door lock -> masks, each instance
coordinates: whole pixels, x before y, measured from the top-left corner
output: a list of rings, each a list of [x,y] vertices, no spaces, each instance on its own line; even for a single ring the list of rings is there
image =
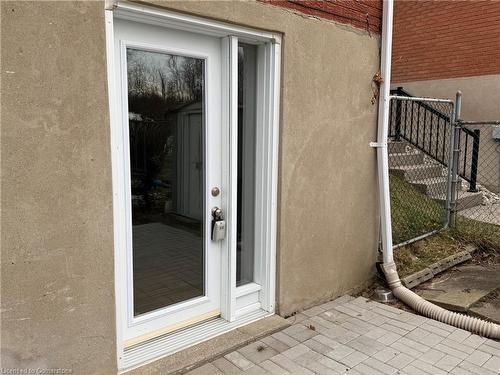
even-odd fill
[[[212,213],[211,234],[211,239],[214,241],[220,241],[225,239],[225,232],[226,228],[225,221],[223,217],[223,211],[218,207],[214,207],[211,212]]]

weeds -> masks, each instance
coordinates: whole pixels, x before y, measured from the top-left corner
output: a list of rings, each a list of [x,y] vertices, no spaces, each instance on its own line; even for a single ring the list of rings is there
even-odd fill
[[[486,223],[462,217],[458,211],[455,228],[441,231],[435,235],[399,248],[394,251],[394,257],[401,277],[403,277],[423,269],[440,260],[464,250],[472,244],[484,253],[498,255],[500,254],[500,226]],[[442,205],[426,195],[421,193],[410,184],[396,176],[390,175],[391,208],[393,240],[396,244],[423,234],[439,229],[443,226],[443,220],[444,210]]]

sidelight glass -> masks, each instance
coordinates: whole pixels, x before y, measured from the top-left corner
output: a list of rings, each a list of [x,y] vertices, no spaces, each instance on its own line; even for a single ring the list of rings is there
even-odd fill
[[[237,285],[243,285],[254,281],[255,237],[255,180],[256,173],[255,169],[256,153],[256,73],[257,49],[255,45],[239,43],[238,52],[238,177],[237,234]]]
[[[127,53],[130,165],[132,223],[134,316],[142,314],[200,296],[205,294],[204,221],[204,177],[205,65],[204,59],[128,48]]]

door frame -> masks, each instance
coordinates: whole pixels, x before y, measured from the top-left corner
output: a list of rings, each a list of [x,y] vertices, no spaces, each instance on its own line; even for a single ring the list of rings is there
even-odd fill
[[[275,307],[278,168],[278,148],[279,126],[281,35],[228,24],[144,5],[118,2],[105,11],[107,69],[110,123],[112,171],[116,317],[118,369],[123,369],[166,355],[267,315],[273,314]],[[128,313],[126,288],[122,282],[126,268],[126,242],[128,227],[124,225],[126,188],[123,182],[123,136],[122,107],[118,104],[121,93],[117,91],[116,71],[120,67],[115,62],[113,22],[115,18],[220,37],[222,41],[222,84],[229,89],[223,90],[222,107],[222,122],[228,125],[222,127],[222,142],[230,147],[222,147],[222,166],[223,186],[227,186],[230,194],[226,194],[226,207],[222,204],[229,225],[226,240],[228,251],[222,251],[221,270],[229,270],[221,275],[221,316],[218,330],[214,330],[212,321],[211,336],[200,337],[190,342],[148,355],[148,344],[143,349],[133,346],[134,353],[128,354],[124,339]],[[257,175],[256,210],[256,247],[255,282],[236,288],[236,256],[237,150],[238,131],[237,120],[237,84],[238,80],[237,57],[239,41],[258,45],[257,80],[261,83],[257,95],[257,155],[262,155],[257,160],[256,170],[261,172]],[[202,333],[204,322],[196,326]],[[176,333],[171,339],[175,341]]]
[[[151,336],[150,332],[156,332],[157,336],[174,327],[178,328],[185,325],[189,322],[196,322],[196,318],[192,318],[166,326],[161,323],[169,320],[169,315],[175,314],[180,315],[185,311],[189,309],[201,308],[213,298],[217,300],[220,295],[219,280],[214,284],[216,276],[206,260],[204,266],[204,279],[205,295],[154,310],[138,316],[134,316],[133,296],[134,290],[132,258],[133,258],[132,231],[131,187],[130,172],[129,134],[128,129],[124,124],[128,124],[127,81],[127,63],[126,54],[128,48],[161,53],[167,53],[196,58],[204,60],[204,75],[206,83],[204,92],[205,102],[205,117],[209,120],[212,116],[213,98],[209,97],[209,87],[216,85],[208,71],[211,63],[209,55],[187,48],[179,48],[160,46],[154,43],[136,42],[125,39],[120,41],[119,48],[120,58],[117,64],[120,70],[116,76],[120,77],[122,88],[117,91],[121,96],[120,106],[121,122],[115,124],[116,132],[120,137],[118,146],[121,150],[121,164],[117,164],[117,170],[122,171],[120,179],[125,184],[125,196],[119,197],[120,203],[125,210],[121,222],[126,228],[125,248],[121,248],[122,252],[120,256],[126,259],[126,274],[122,268],[120,284],[127,284],[121,291],[121,298],[127,303],[127,315],[124,319],[129,334],[124,339],[126,345],[130,346]],[[221,242],[215,243],[211,241],[208,227],[210,207],[214,204],[218,205],[219,199],[209,196],[208,188],[203,190],[203,201],[206,206],[203,212],[205,226],[203,240],[203,247],[205,254],[212,253],[222,254],[226,252],[227,243]],[[219,175],[219,166],[212,165],[211,159],[220,160],[220,155],[215,156],[214,149],[210,152],[203,147],[204,159],[206,163],[204,173],[210,170],[215,171],[215,175]],[[221,137],[210,135],[210,129],[205,126],[202,134],[203,142],[213,145],[215,150],[221,148]],[[198,316],[210,317],[219,315],[219,307],[213,308],[208,312],[205,306],[205,311]],[[215,266],[221,267],[222,263],[215,259],[210,262]],[[203,187],[208,186],[208,178],[204,175]]]

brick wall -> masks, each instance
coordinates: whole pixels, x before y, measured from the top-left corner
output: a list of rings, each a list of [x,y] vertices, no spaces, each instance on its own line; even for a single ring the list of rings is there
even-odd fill
[[[482,1],[476,0],[460,1],[396,0],[394,8],[394,20],[392,66],[392,83],[485,75],[492,74],[500,74],[500,1]]]
[[[381,30],[382,16],[382,0],[327,0],[321,1],[299,0],[259,0],[270,4],[295,10],[313,16],[351,25],[371,32],[380,34]]]

